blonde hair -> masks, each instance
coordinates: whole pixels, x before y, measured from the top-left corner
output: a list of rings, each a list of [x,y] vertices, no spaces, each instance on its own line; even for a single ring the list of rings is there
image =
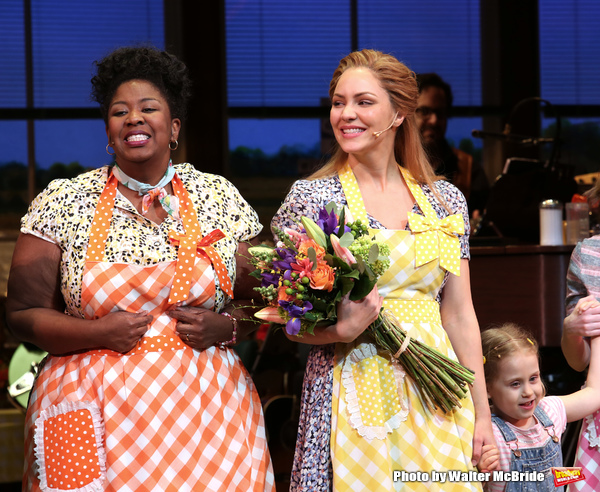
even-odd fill
[[[482,332],[481,337],[484,360],[484,366],[485,380],[488,385],[494,381],[499,375],[499,365],[502,360],[516,353],[527,352],[535,355],[538,360],[538,365],[540,360],[539,347],[537,342],[530,333],[515,323],[506,323],[498,327],[488,329]]]
[[[329,94],[331,100],[341,76],[347,69],[360,68],[368,68],[378,80],[382,88],[388,93],[392,106],[400,115],[404,116],[404,121],[397,130],[394,144],[395,160],[407,169],[420,184],[427,184],[437,196],[433,187],[433,182],[439,179],[435,174],[421,143],[421,136],[415,120],[415,111],[417,106],[418,90],[415,73],[393,56],[371,49],[365,49],[360,51],[352,52],[342,59],[334,72],[330,85]],[[307,178],[311,180],[335,176],[347,161],[348,156],[336,143],[336,149],[330,160],[321,168]]]

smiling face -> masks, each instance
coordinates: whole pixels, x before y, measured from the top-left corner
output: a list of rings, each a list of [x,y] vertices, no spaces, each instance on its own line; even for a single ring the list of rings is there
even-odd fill
[[[340,76],[332,98],[332,105],[330,113],[330,120],[336,140],[344,152],[349,154],[364,152],[387,140],[392,148],[396,129],[404,120],[393,108],[387,93],[381,86],[371,70],[364,68],[353,68],[347,70]],[[393,127],[376,137],[373,133],[382,131],[389,127],[392,122]]]
[[[442,88],[434,86],[428,86],[422,90],[419,96],[417,109],[415,114],[418,126],[422,136],[423,142],[427,145],[434,145],[442,141],[445,137],[447,126],[447,107],[446,94]]]
[[[178,139],[180,124],[180,119],[172,119],[167,101],[158,89],[151,82],[140,80],[131,80],[121,84],[115,93],[108,109],[108,117],[106,130],[110,145],[114,150],[117,162],[124,172],[132,177],[148,182],[157,175],[159,180],[165,170],[170,158],[169,143]]]
[[[488,397],[492,400],[494,413],[506,421],[520,428],[529,428],[535,423],[533,412],[545,393],[540,376],[538,359],[536,354],[529,351],[520,350],[509,355],[503,356],[498,365],[498,370],[496,378],[488,384]]]

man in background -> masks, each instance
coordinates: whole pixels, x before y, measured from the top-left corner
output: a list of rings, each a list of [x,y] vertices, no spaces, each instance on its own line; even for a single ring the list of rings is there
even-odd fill
[[[417,74],[417,81],[419,88],[418,106],[416,110],[416,118],[421,134],[423,143],[428,153],[432,164],[437,175],[443,175],[462,192],[467,200],[470,215],[478,216],[482,214],[485,207],[489,192],[489,184],[481,165],[474,162],[473,156],[459,149],[451,147],[445,137],[449,113],[452,107],[453,98],[451,88],[440,76],[434,73]]]

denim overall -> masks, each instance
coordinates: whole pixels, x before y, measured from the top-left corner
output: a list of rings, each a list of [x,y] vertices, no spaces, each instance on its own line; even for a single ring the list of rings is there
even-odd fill
[[[510,471],[527,472],[543,472],[546,479],[542,482],[529,481],[525,482],[506,482],[505,492],[550,492],[563,491],[564,487],[555,488],[553,475],[550,468],[562,466],[562,452],[560,442],[555,442],[551,437],[543,447],[519,449],[517,438],[505,421],[492,414],[492,420],[498,427],[512,452],[511,466]],[[548,432],[548,427],[555,427],[548,415],[538,406],[533,413],[536,418],[546,430],[549,436],[553,435]],[[521,452],[519,457],[514,454],[517,450]]]

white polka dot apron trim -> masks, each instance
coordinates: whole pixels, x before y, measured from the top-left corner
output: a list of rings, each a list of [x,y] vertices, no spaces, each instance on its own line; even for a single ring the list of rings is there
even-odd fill
[[[418,184],[409,171],[400,166],[400,170],[408,187],[423,212],[425,217],[409,211],[407,215],[410,228],[415,236],[416,264],[417,267],[439,258],[441,267],[453,274],[460,276],[460,245],[458,235],[464,235],[464,220],[462,214],[452,214],[440,220]]]

